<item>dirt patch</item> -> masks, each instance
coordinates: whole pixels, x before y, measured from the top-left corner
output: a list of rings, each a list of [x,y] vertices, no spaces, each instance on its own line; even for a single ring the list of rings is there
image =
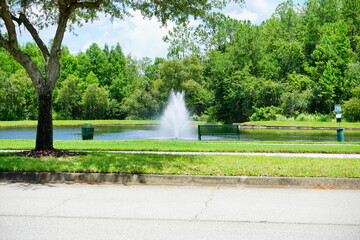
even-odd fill
[[[54,150],[42,150],[34,151],[36,150],[27,151],[23,151],[18,153],[12,154],[13,156],[30,157],[36,158],[49,157],[66,157],[75,156],[84,155],[84,153],[72,152],[72,151],[56,149],[52,149]]]

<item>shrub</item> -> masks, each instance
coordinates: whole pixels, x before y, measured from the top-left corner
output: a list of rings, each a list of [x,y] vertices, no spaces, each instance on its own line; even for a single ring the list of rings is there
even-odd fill
[[[347,121],[353,122],[360,121],[360,98],[354,97],[355,98],[351,98],[349,101],[345,101],[344,106],[343,104],[344,119],[345,117]]]
[[[268,107],[258,108],[255,108],[255,112],[250,118],[251,121],[265,121],[276,120],[277,116],[278,111],[279,113],[279,108],[272,106]]]

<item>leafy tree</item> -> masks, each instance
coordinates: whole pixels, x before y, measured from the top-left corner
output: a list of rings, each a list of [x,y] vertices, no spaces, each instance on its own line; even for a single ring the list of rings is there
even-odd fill
[[[61,119],[75,119],[79,117],[80,117],[80,108],[82,92],[80,87],[80,83],[79,79],[75,76],[70,74],[66,80],[62,82],[61,87],[58,93],[58,95],[55,101],[55,109],[59,112],[60,118]]]
[[[108,91],[94,83],[95,84],[90,84],[87,88],[84,94],[82,101],[83,109],[84,109],[83,113],[83,117],[86,119],[105,119],[109,103],[108,96]]]
[[[314,60],[316,66],[308,68],[314,80],[318,79],[318,83],[321,89],[319,96],[324,97],[326,102],[329,103],[339,102],[343,100],[346,95],[344,94],[347,81],[344,79],[348,64],[350,61],[350,42],[347,36],[347,25],[342,21],[335,23],[325,24],[322,29],[322,36],[320,42],[316,47],[311,56]]]
[[[359,86],[355,88],[351,91],[353,95],[353,97],[344,103],[343,107],[344,109],[344,117],[349,121],[354,121],[352,122],[359,121],[360,121],[360,84]]]
[[[127,119],[148,119],[152,117],[157,115],[159,112],[159,103],[153,97],[146,89],[136,89],[130,96],[124,99],[121,106],[121,110],[127,117]]]
[[[101,50],[99,46],[95,43],[93,43],[86,51],[86,53],[85,53],[88,57],[90,65],[90,72],[92,72],[96,75],[99,80],[100,86],[103,86],[110,85],[111,81],[110,77],[111,69],[106,69],[109,67],[108,62],[108,60],[105,52]]]
[[[219,0],[213,0],[175,1],[171,0],[157,1],[105,0],[82,1],[78,0],[40,1],[17,0],[0,0],[0,28],[6,30],[0,34],[0,45],[13,56],[15,60],[21,64],[29,75],[32,81],[38,95],[39,108],[37,133],[35,150],[53,150],[52,104],[52,99],[53,91],[60,76],[60,69],[61,47],[66,29],[76,24],[81,24],[97,17],[98,14],[103,13],[112,18],[122,18],[129,13],[131,9],[139,11],[145,17],[157,17],[164,25],[168,19],[174,20],[179,19],[183,22],[191,16],[199,17],[204,16],[206,12],[210,10],[214,7],[223,7],[227,1]],[[45,65],[37,65],[37,61],[27,54],[19,47],[18,40],[18,35],[16,31],[16,24],[23,25],[30,34],[39,48]],[[47,46],[40,37],[39,30],[50,25],[54,25],[56,29],[51,45]]]
[[[164,42],[169,43],[168,53],[167,56],[174,59],[182,59],[187,56],[194,54],[198,55],[200,51],[199,47],[196,43],[194,31],[194,27],[190,26],[190,22],[188,20],[187,22],[181,23],[174,27],[172,31],[169,31],[167,36],[163,37]]]
[[[81,82],[81,87],[84,91],[89,85],[94,84],[100,85],[100,82],[97,76],[94,72],[90,71],[86,77],[84,81]]]
[[[69,75],[79,76],[79,63],[77,57],[73,56],[70,52],[68,48],[65,45],[62,49],[62,56],[60,61],[61,67],[61,73],[59,81],[63,81],[69,77]]]
[[[19,71],[7,78],[4,73],[0,72],[0,111],[0,120],[11,120],[34,119],[36,116],[36,97],[35,92],[31,85],[31,80],[23,70],[19,70]]]
[[[203,21],[204,23],[199,25],[195,30],[194,34],[195,38],[198,43],[198,49],[203,49],[203,51],[208,52],[212,50],[220,51],[224,50],[226,45],[233,42],[233,38],[238,25],[239,21],[231,18],[220,13],[208,13],[205,17]]]
[[[341,13],[345,21],[349,27],[348,30],[348,35],[350,40],[352,51],[355,52],[359,49],[356,48],[359,46],[360,38],[360,5],[358,1],[359,0],[342,0],[341,3]]]
[[[339,21],[341,16],[340,7],[340,0],[309,0],[305,2],[305,7],[302,24],[303,31],[302,33],[304,44],[304,49],[306,57],[310,57],[320,39],[321,33],[320,35],[321,28],[324,24],[329,23],[335,23]]]

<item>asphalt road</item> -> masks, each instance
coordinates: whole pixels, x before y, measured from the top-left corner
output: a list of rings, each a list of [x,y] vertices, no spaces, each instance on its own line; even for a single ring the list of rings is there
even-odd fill
[[[85,184],[14,184],[0,183],[0,239],[129,239],[239,239],[333,239],[360,240],[360,190],[283,188],[236,188],[197,186],[192,187],[160,186],[89,185]]]

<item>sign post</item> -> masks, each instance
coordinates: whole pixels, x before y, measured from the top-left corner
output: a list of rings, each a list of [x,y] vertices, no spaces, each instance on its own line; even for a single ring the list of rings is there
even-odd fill
[[[341,106],[340,104],[336,104],[335,106],[336,122],[339,123],[339,126],[337,130],[337,138],[339,142],[343,142],[344,140],[344,133],[342,128],[340,128],[340,124],[342,120],[342,115]]]

